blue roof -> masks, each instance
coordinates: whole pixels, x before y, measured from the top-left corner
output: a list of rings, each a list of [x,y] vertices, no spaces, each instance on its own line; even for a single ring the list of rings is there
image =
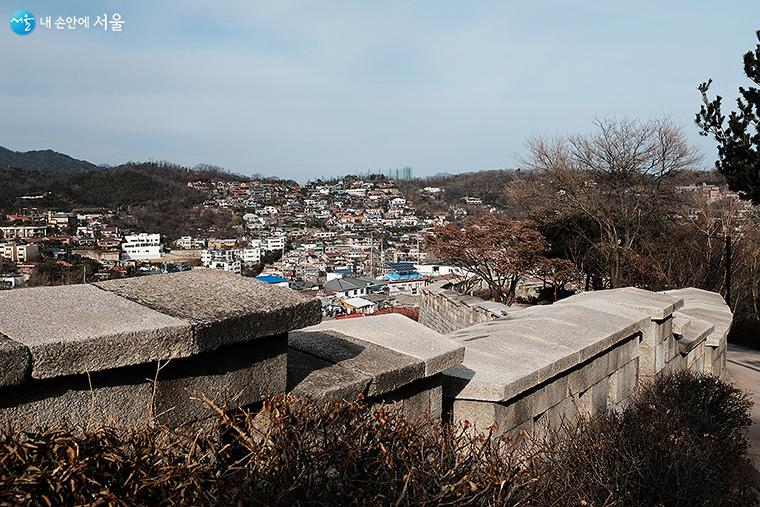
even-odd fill
[[[280,276],[276,275],[262,275],[255,277],[255,279],[269,284],[273,284],[277,283],[288,282],[289,280]]]
[[[425,279],[421,274],[416,272],[414,273],[404,273],[402,274],[394,272],[384,274],[384,278],[391,281],[399,281],[416,280]]]

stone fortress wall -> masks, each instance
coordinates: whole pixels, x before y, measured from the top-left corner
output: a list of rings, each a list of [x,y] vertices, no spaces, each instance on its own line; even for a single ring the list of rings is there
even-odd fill
[[[606,410],[623,410],[638,385],[660,372],[687,369],[725,376],[726,342],[732,319],[732,313],[719,294],[692,288],[657,293],[635,288],[624,288],[579,294],[550,305],[520,309],[492,321],[460,329],[445,336],[465,346],[464,362],[444,372],[444,395],[454,421],[468,421],[483,431],[495,426],[496,433],[509,432],[538,437],[549,428]],[[419,313],[433,319],[430,313],[439,311],[439,306],[423,307]],[[438,288],[433,288],[425,301],[439,297]]]
[[[462,294],[454,290],[446,289],[447,282],[438,282],[423,289],[420,298],[420,311],[419,322],[427,327],[444,334],[477,324],[497,319],[506,316],[509,312],[509,307],[500,303],[484,300],[473,296]]]
[[[364,399],[371,403],[397,402],[412,419],[428,415],[473,423],[483,431],[495,424],[497,431],[536,434],[562,421],[608,409],[622,409],[639,384],[660,371],[688,368],[722,375],[725,370],[726,339],[733,316],[720,295],[692,288],[658,293],[630,288],[580,294],[551,305],[515,310],[429,286],[422,297],[420,324],[398,314],[321,322],[321,304],[286,289],[215,270],[198,269],[183,273],[143,277],[85,285],[0,291],[0,422],[24,427],[65,423],[137,425],[152,423],[174,426],[214,415],[208,404],[254,406],[262,397],[286,392],[323,399]]]

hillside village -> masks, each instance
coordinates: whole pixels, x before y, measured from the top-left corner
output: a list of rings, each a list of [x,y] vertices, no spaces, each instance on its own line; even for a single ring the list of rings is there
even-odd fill
[[[27,206],[6,215],[0,229],[0,286],[6,289],[35,285],[52,285],[99,281],[123,277],[157,275],[199,268],[216,269],[301,291],[322,301],[324,318],[340,318],[396,312],[416,315],[421,287],[440,281],[459,281],[467,275],[462,269],[437,263],[425,249],[425,234],[434,228],[472,216],[503,211],[475,196],[458,197],[453,204],[444,200],[445,187],[406,184],[403,193],[396,181],[379,175],[310,182],[302,186],[294,182],[275,180],[210,179],[187,181],[186,186],[204,196],[203,202],[194,206],[189,213],[225,212],[234,217],[226,235],[214,227],[174,238],[146,229],[121,227],[129,213],[122,209],[83,209],[66,212],[34,206],[39,196],[22,196]],[[722,186],[702,184],[679,187],[681,192],[718,200],[727,197],[738,201],[738,196]],[[519,289],[523,296],[537,293],[543,281],[525,276]],[[420,203],[429,211],[422,211],[411,203]]]
[[[348,177],[327,182],[315,181],[302,186],[289,182],[260,180],[248,181],[190,181],[187,186],[207,196],[194,210],[227,210],[235,217],[234,236],[220,236],[213,228],[190,236],[170,237],[148,230],[123,228],[115,224],[123,223],[123,209],[85,209],[66,212],[35,207],[35,196],[23,196],[29,206],[8,214],[0,227],[3,288],[96,281],[133,276],[143,276],[201,268],[217,269],[302,291],[322,298],[324,316],[384,313],[395,309],[415,307],[421,286],[456,275],[456,267],[433,265],[424,248],[424,234],[431,228],[468,215],[465,207],[482,203],[471,197],[460,206],[451,206],[448,213],[423,214],[409,204],[394,181],[378,175],[366,178]],[[68,278],[45,278],[51,264],[67,268]],[[431,197],[444,191],[439,188],[427,188],[420,192]]]

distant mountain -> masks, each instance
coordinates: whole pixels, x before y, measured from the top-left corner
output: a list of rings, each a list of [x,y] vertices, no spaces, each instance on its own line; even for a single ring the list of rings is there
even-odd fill
[[[89,170],[98,169],[96,165],[86,161],[75,159],[65,154],[49,150],[40,150],[24,152],[13,151],[0,146],[0,167],[10,167],[28,170],[34,170],[50,172],[80,172]]]
[[[453,173],[443,172],[438,172],[431,177],[434,178],[445,178],[454,176],[454,174]]]

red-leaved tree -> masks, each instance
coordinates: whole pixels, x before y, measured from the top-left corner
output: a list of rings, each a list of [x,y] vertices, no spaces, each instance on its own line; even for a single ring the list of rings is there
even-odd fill
[[[434,229],[427,239],[428,250],[440,261],[466,269],[481,279],[489,289],[492,299],[510,305],[514,302],[516,287],[521,277],[535,270],[545,259],[544,254],[548,247],[546,239],[535,227],[532,222],[511,220],[491,215],[483,215],[464,224],[451,224]]]

